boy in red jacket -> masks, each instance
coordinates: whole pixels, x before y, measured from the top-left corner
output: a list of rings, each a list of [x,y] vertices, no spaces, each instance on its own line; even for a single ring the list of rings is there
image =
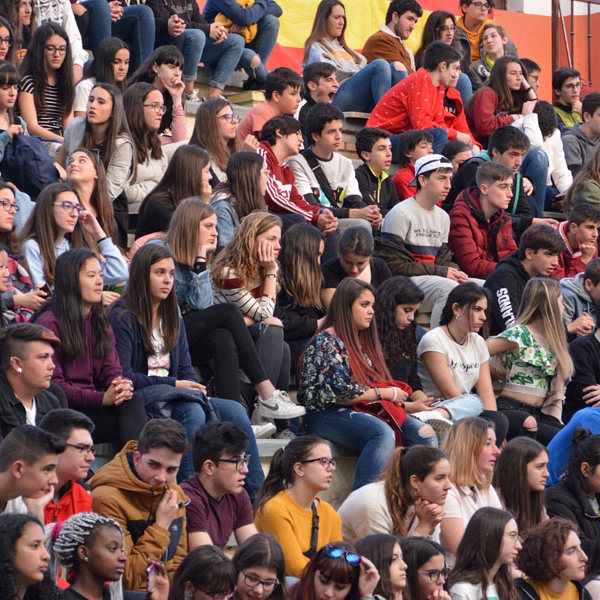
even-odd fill
[[[466,188],[458,196],[450,213],[450,228],[448,244],[453,253],[456,262],[470,277],[485,278],[495,269],[499,260],[516,251],[517,247],[513,237],[511,219],[505,212],[513,197],[513,175],[511,170],[499,163],[486,162],[481,164],[476,173],[476,186]]]

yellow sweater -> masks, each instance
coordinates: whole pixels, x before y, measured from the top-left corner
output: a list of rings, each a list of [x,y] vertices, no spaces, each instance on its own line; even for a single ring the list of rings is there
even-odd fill
[[[287,575],[296,577],[300,577],[303,569],[309,560],[303,553],[309,550],[312,532],[312,511],[303,509],[293,501],[289,494],[285,490],[280,492],[267,502],[258,513],[255,520],[256,527],[259,531],[274,535],[282,547],[285,558]],[[329,543],[343,540],[342,533],[341,519],[331,505],[322,500],[318,502],[317,512],[319,519],[319,529],[317,549]]]

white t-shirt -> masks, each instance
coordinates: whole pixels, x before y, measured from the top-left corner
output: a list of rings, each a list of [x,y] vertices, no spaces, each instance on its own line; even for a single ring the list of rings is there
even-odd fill
[[[0,515],[11,514],[27,514],[28,510],[26,505],[21,496],[15,498],[8,501],[7,502],[4,508],[0,513]]]
[[[452,586],[449,592],[452,600],[482,600],[482,593],[481,586],[465,582],[458,582]],[[495,585],[492,584],[487,586],[485,600],[499,600]]]
[[[455,384],[461,395],[470,393],[477,383],[481,364],[489,360],[489,353],[485,341],[476,333],[469,333],[466,346],[461,346],[448,337],[440,326],[424,334],[417,348],[418,362],[418,373],[422,383],[424,392],[427,396],[436,397],[442,397],[440,392],[435,385],[421,357],[426,352],[436,352],[445,355]]]

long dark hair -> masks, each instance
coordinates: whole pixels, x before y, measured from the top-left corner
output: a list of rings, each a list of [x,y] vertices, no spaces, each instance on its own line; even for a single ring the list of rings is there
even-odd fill
[[[127,287],[121,301],[112,309],[118,311],[124,308],[134,315],[142,330],[144,348],[149,355],[154,355],[157,351],[152,341],[153,326],[152,321],[152,300],[149,281],[151,266],[165,259],[171,259],[175,262],[171,253],[163,246],[159,244],[146,244],[135,253],[130,265],[130,275]],[[180,332],[179,313],[176,294],[174,286],[169,295],[160,304],[158,311],[163,346],[161,352],[165,354],[170,353],[178,343]]]
[[[232,560],[237,575],[244,571],[256,567],[262,567],[275,571],[279,584],[268,597],[271,600],[288,600],[288,592],[285,573],[285,560],[281,546],[275,537],[269,534],[263,533],[257,533],[246,539],[238,548]]]
[[[419,589],[419,581],[418,572],[425,563],[435,556],[440,556],[444,557],[444,549],[440,544],[431,540],[425,538],[414,536],[401,538],[400,544],[403,554],[403,559],[407,565],[407,588],[403,593],[403,600],[419,600],[420,596]]]
[[[490,572],[498,558],[501,549],[506,526],[514,517],[510,512],[490,507],[483,507],[476,511],[469,521],[457,550],[455,565],[448,579],[448,588],[459,582],[467,582],[481,587],[482,598],[486,596]],[[507,564],[501,564],[493,579],[500,599],[507,600],[517,600],[518,596],[511,572],[511,566]]]
[[[258,514],[267,501],[274,497],[276,494],[290,486],[295,481],[294,465],[307,459],[315,446],[319,444],[328,444],[324,439],[314,435],[307,435],[293,438],[285,448],[278,449],[273,455],[270,465],[268,474],[260,488],[255,501],[255,513]]]
[[[32,1],[32,11],[30,25],[25,27],[29,28],[26,34],[25,28],[22,24],[19,15],[21,0],[0,0],[0,14],[4,15],[9,23],[10,27],[12,41],[11,48],[6,58],[16,66],[18,66],[18,60],[17,56],[19,51],[27,48],[27,42],[36,28],[35,13],[35,8]]]
[[[358,586],[360,571],[359,566],[350,564],[346,559],[346,553],[358,554],[353,546],[345,542],[340,541],[322,547],[311,559],[304,569],[301,578],[291,589],[291,596],[293,600],[315,600],[314,580],[317,570],[324,577],[332,581],[343,585],[350,584],[350,590],[344,600],[360,600],[360,594]],[[338,548],[343,551],[341,556],[337,557],[328,556],[332,548]]]
[[[446,19],[451,19],[454,26],[456,26],[456,16],[449,12],[444,10],[436,10],[429,15],[424,26],[421,39],[421,44],[415,55],[415,65],[420,68],[423,64],[423,60],[426,48],[433,42],[441,39],[441,30],[445,25]],[[454,37],[451,45],[457,49],[462,50]],[[461,58],[461,69],[463,66],[463,62]]]
[[[63,63],[55,72],[59,103],[62,109],[62,118],[65,119],[70,115],[74,100],[73,65],[71,47],[67,32],[59,25],[51,21],[47,21],[38,28],[33,35],[24,59],[20,66],[20,75],[31,75],[34,85],[34,102],[37,113],[41,113],[45,104],[44,98],[46,89],[48,85],[45,55],[45,46],[48,39],[54,35],[60,36],[64,41],[67,49]]]
[[[508,442],[497,459],[492,483],[502,499],[504,507],[514,513],[520,533],[525,533],[544,519],[545,510],[545,491],[531,491],[528,482],[528,464],[539,456],[542,452],[546,452],[546,448],[539,442],[531,438],[525,437],[517,437]]]
[[[144,164],[150,156],[154,160],[160,160],[162,156],[162,146],[158,134],[156,130],[149,130],[146,124],[144,113],[144,102],[151,91],[160,91],[155,86],[144,82],[138,82],[129,87],[125,93],[123,99],[125,112],[130,131],[130,134],[137,152],[137,160],[138,164]]]
[[[415,320],[403,330],[399,329],[396,323],[395,309],[400,305],[407,304],[413,305],[421,304],[424,298],[424,293],[410,278],[403,276],[395,276],[382,283],[377,290],[375,305],[375,316],[379,335],[384,355],[390,369],[402,359],[413,362],[417,362],[417,324]]]
[[[165,198],[174,210],[182,200],[186,198],[203,195],[202,180],[199,172],[211,161],[208,153],[202,148],[187,144],[179,147],[174,153],[162,178],[156,186],[143,201],[139,210],[139,215],[143,213],[148,203],[159,197]]]
[[[93,349],[88,348],[85,329],[85,319],[83,309],[83,301],[81,292],[80,273],[88,259],[98,260],[98,255],[88,248],[77,248],[63,253],[56,261],[55,287],[52,299],[45,303],[31,320],[35,321],[36,317],[47,310],[53,310],[59,324],[61,344],[60,352],[67,361],[86,356],[91,350],[93,357],[106,357],[112,348],[112,338],[110,325],[101,303],[94,304],[91,309],[91,323],[95,341]]]
[[[264,164],[263,156],[255,152],[235,152],[228,160],[226,168],[227,181],[219,183],[214,189],[213,196],[214,199],[221,191],[229,196],[226,200],[217,200],[228,202],[234,209],[240,221],[254,210],[266,211],[266,206],[264,198],[257,183],[261,176],[260,172]]]
[[[114,76],[114,70],[113,66],[116,54],[120,50],[125,49],[129,50],[128,45],[118,37],[110,37],[102,39],[96,50],[92,63],[86,71],[84,78],[94,78],[97,83],[108,83],[117,87],[123,94],[127,86],[127,78],[120,82],[116,82]]]
[[[54,216],[53,207],[59,195],[65,192],[71,192],[79,198],[75,189],[66,183],[58,182],[46,186],[39,195],[36,201],[35,206],[20,234],[19,239],[21,243],[29,239],[37,241],[43,263],[45,281],[51,286],[55,283],[56,254],[55,249],[55,242],[59,233]],[[86,247],[87,243],[81,226],[78,221],[73,232],[65,235],[69,241],[72,248]]]
[[[0,579],[0,598],[8,600],[14,600],[18,598],[18,593],[21,586],[21,578],[14,565],[14,555],[17,543],[24,534],[26,527],[30,524],[37,524],[43,531],[43,527],[38,519],[24,514],[6,514],[0,516],[0,571],[2,575]],[[59,600],[62,596],[54,581],[49,569],[44,575],[43,581],[29,586],[25,593],[24,600]]]
[[[9,33],[10,45],[7,52],[5,59],[3,59],[16,66],[16,62],[15,58],[16,54],[15,47],[15,38],[12,27],[8,20],[4,16],[0,16],[0,27],[6,27]],[[0,11],[0,14],[5,15],[6,13]]]
[[[0,231],[0,244],[4,245],[8,250],[9,255],[21,255],[21,247],[18,236],[15,232],[15,226],[13,222],[13,228],[9,231]],[[0,191],[7,188],[13,196],[12,202],[15,202],[15,196],[14,189],[3,180],[0,179]]]
[[[160,65],[165,64],[172,64],[177,66],[182,69],[184,65],[184,58],[177,46],[169,45],[158,46],[154,51],[138,68],[131,76],[128,81],[129,85],[139,82],[155,83],[156,74],[153,70],[154,64]]]
[[[378,533],[363,537],[355,542],[355,548],[359,554],[367,557],[375,566],[379,570],[380,579],[373,593],[389,599],[394,597],[397,591],[394,588],[390,580],[390,567],[393,561],[394,548],[400,542],[395,536],[384,533]]]
[[[19,74],[15,66],[6,60],[0,60],[0,86],[11,86],[18,85],[20,78]],[[15,123],[15,113],[14,108],[8,108],[7,111],[11,123]]]

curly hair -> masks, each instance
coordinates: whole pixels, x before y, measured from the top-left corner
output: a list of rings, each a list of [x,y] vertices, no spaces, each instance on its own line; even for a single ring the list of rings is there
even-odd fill
[[[395,276],[382,283],[377,290],[375,304],[375,317],[385,359],[390,369],[402,359],[413,362],[417,362],[417,325],[415,319],[403,331],[397,327],[395,314],[396,308],[402,305],[420,305],[425,297],[423,291],[406,276]]]
[[[230,242],[219,254],[215,260],[211,272],[212,278],[216,286],[220,288],[225,287],[228,270],[234,271],[240,283],[240,287],[245,288],[251,281],[263,281],[264,269],[260,264],[257,255],[257,237],[275,227],[282,227],[281,219],[275,215],[260,211],[253,211],[242,220],[240,225]]]
[[[571,520],[555,517],[541,523],[529,531],[522,545],[522,549],[519,553],[516,561],[518,568],[531,578],[544,583],[560,577],[561,572],[560,561],[568,537],[571,532],[578,533],[577,526]]]
[[[0,571],[2,575],[0,579],[0,597],[4,600],[15,600],[19,598],[18,592],[20,587],[20,576],[14,566],[14,555],[18,541],[25,533],[26,528],[32,524],[38,526],[42,532],[42,524],[35,518],[28,515],[18,514],[0,515]],[[58,600],[63,597],[54,582],[53,575],[47,570],[42,581],[27,587],[23,600]]]

